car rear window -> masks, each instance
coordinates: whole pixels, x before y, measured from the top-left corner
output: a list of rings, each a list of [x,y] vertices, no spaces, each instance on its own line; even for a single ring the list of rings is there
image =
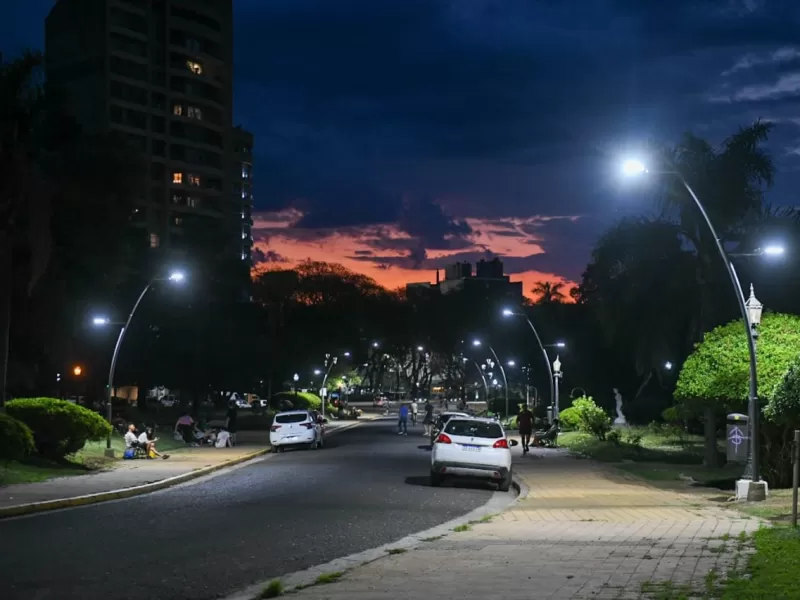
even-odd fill
[[[304,422],[308,420],[308,414],[300,413],[296,413],[292,414],[282,414],[276,415],[275,420],[278,423],[288,424],[293,423],[300,423]]]
[[[476,437],[494,439],[503,438],[503,433],[502,429],[498,424],[476,421],[460,420],[452,417],[448,422],[445,428],[445,433],[458,436]]]

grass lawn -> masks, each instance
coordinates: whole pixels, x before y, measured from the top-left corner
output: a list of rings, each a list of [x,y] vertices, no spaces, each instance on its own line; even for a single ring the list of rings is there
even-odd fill
[[[800,531],[786,527],[762,528],[754,534],[756,552],[750,560],[746,570],[746,575],[735,577],[725,583],[721,598],[732,600],[765,599],[783,599],[800,598],[800,588],[797,584],[797,574],[800,570]]]
[[[68,458],[63,462],[56,462],[43,459],[37,456],[33,456],[23,462],[0,463],[0,485],[6,485],[18,483],[34,483],[57,477],[84,475],[96,470],[111,468],[117,463],[124,450],[124,442],[121,436],[115,433],[112,437],[112,447],[115,451],[116,459],[110,459],[105,456],[106,441],[92,442],[87,442],[83,449]],[[170,453],[182,451],[188,448],[181,442],[177,442],[169,435],[162,433],[157,445],[159,451]]]
[[[599,441],[592,435],[579,432],[567,432],[559,435],[559,445],[599,461],[616,463],[624,461],[653,462],[676,464],[702,464],[704,452],[704,444],[702,436],[685,434],[679,435],[662,432],[654,432],[647,428],[630,427],[622,430],[622,440],[620,444]],[[632,435],[641,436],[640,444],[636,445],[628,442]]]

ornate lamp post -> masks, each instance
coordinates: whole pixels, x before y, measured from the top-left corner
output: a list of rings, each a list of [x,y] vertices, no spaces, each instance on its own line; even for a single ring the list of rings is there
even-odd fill
[[[557,354],[557,356],[553,363],[553,373],[555,393],[554,397],[553,414],[553,419],[559,419],[559,381],[563,376],[561,369],[562,364]]]
[[[749,446],[748,458],[743,476],[743,480],[759,481],[758,444],[758,422],[760,414],[758,398],[752,393],[748,404]],[[754,346],[759,336],[758,327],[760,323],[764,305],[754,296],[754,288],[751,283],[749,297],[745,303],[746,312]]]

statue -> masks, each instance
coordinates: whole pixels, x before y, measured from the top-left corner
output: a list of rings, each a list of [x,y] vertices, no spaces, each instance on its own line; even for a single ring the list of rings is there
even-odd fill
[[[614,426],[626,426],[627,422],[625,417],[622,411],[622,405],[623,401],[622,396],[618,389],[619,388],[613,388],[614,396],[616,403],[616,410],[617,416],[614,422]]]

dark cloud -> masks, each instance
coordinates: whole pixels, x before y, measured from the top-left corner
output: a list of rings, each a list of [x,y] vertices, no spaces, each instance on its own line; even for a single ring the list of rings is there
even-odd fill
[[[272,250],[265,251],[258,248],[253,248],[252,253],[253,264],[270,263],[285,263],[289,262],[287,259],[278,253]]]

